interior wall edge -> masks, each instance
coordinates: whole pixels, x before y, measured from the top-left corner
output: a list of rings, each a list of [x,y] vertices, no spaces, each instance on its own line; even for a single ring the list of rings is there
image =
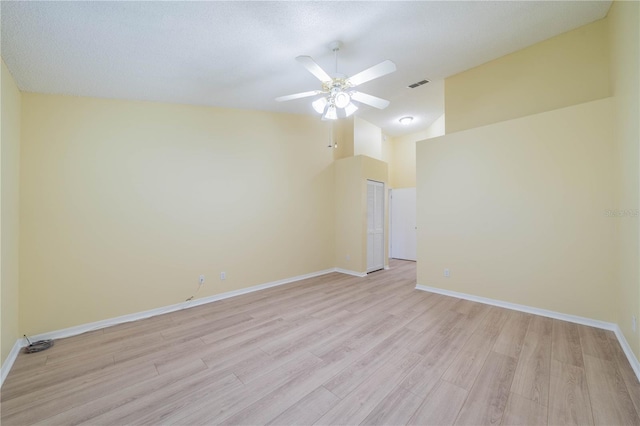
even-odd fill
[[[364,272],[359,272],[345,269],[341,268],[335,268],[335,272],[358,277],[366,277],[368,273]]]
[[[22,117],[22,95],[13,76],[5,64],[4,59],[0,57],[0,78],[1,82],[0,111],[1,118],[0,181],[0,254],[1,260],[0,277],[0,364],[4,370],[4,366],[11,354],[13,342],[20,336],[19,329],[19,282],[20,278],[19,267],[19,250],[21,213],[19,200],[21,191],[20,176],[20,160],[22,145],[21,125]]]
[[[2,386],[16,359],[21,349],[25,346],[23,338],[18,338],[14,344],[6,359],[4,361],[0,367],[0,387]]]

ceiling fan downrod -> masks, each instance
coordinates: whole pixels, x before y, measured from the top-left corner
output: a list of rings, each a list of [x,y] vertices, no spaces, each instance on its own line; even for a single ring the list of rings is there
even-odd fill
[[[343,45],[344,44],[340,41],[332,41],[329,46],[334,53],[335,75],[337,78],[338,72],[338,52]]]

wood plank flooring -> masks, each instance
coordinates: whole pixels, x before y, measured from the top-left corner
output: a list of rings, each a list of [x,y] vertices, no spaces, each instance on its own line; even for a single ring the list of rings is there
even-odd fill
[[[333,425],[337,424],[494,425],[640,425],[640,386],[613,333],[606,331],[415,290],[415,262],[393,261],[390,269],[361,278],[334,273],[140,321],[120,325],[57,341],[51,350],[35,354],[20,354],[1,390],[1,421],[3,425],[118,425],[122,424]]]

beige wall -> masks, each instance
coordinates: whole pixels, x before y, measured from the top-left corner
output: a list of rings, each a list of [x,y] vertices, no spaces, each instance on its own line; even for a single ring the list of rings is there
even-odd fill
[[[386,162],[390,168],[393,158],[393,140],[388,135],[384,135],[381,129],[365,120],[357,117],[352,116],[348,118],[330,122],[333,130],[333,139],[337,144],[334,154],[335,160],[361,155],[365,155]]]
[[[354,117],[352,116],[345,119],[335,120],[330,123],[331,124],[335,142],[337,143],[337,147],[334,149],[333,158],[337,160],[338,159],[352,157],[354,154]]]
[[[612,274],[608,281],[602,284],[611,300],[612,308],[609,314],[601,317],[618,324],[636,355],[640,357],[640,330],[632,331],[632,317],[640,318],[640,252],[639,248],[640,232],[639,220],[635,213],[640,207],[640,130],[638,125],[640,92],[639,82],[640,20],[638,2],[615,1],[606,18],[480,66],[447,79],[445,83],[445,105],[447,133],[477,127],[610,96],[611,132],[608,137],[613,164],[609,181],[612,198],[607,209],[621,214],[608,218],[614,233],[612,248]],[[497,292],[496,298],[508,300],[508,293]],[[610,125],[604,121],[602,127]]]
[[[20,324],[22,332],[35,334],[181,302],[194,293],[200,273],[206,275],[206,283],[196,296],[201,297],[334,267],[334,177],[332,165],[333,150],[327,148],[327,128],[315,117],[155,103],[23,94],[22,115],[20,274]],[[225,282],[218,279],[221,271],[228,273]]]
[[[609,73],[607,27],[605,20],[600,20],[484,64],[446,79],[445,84],[445,100],[446,134],[450,133],[576,104],[609,96]]]
[[[387,183],[388,170],[386,163],[363,155],[338,160],[334,163],[335,173],[335,265],[339,268],[359,273],[365,273],[367,268],[367,179]],[[388,252],[388,214],[385,214],[386,218],[385,227],[385,252]],[[388,253],[385,253],[385,266],[388,266]],[[385,195],[385,209],[389,205]]]
[[[354,155],[364,155],[375,159],[382,160],[382,132],[380,128],[369,122],[358,117],[354,117]]]
[[[381,156],[380,160],[387,163],[388,167],[389,179],[390,179],[392,173],[391,169],[394,161],[394,151],[393,138],[386,134],[382,133]]]
[[[607,18],[610,32],[609,37],[611,44],[611,86],[616,114],[614,130],[616,163],[615,174],[616,199],[612,209],[623,211],[636,211],[640,208],[639,195],[640,188],[639,181],[640,171],[639,162],[640,126],[639,122],[640,78],[640,44],[640,4],[636,2],[614,2]],[[640,330],[633,331],[631,326],[633,314],[640,322],[640,288],[639,217],[631,215],[612,218],[616,226],[617,239],[616,254],[616,277],[619,287],[617,302],[617,316],[616,320],[636,355],[640,357]]]
[[[20,147],[21,95],[3,60],[0,73],[1,85],[1,133],[1,222],[0,226],[1,238],[1,287],[0,291],[1,313],[1,351],[0,364],[4,362],[20,334],[18,314],[19,278],[19,264],[18,260],[19,244],[19,171]]]
[[[421,142],[417,144],[418,284],[426,285],[610,322],[617,320],[617,298],[614,282],[614,222],[603,213],[613,204],[612,184],[614,175],[612,99],[600,100],[451,134]],[[450,268],[451,278],[443,278],[444,268]]]
[[[395,138],[393,141],[393,160],[390,175],[390,183],[393,188],[407,188],[416,186],[416,142],[418,141],[440,136],[445,134],[445,122],[444,115],[442,115],[424,131],[418,132]]]
[[[366,257],[362,250],[362,242],[365,237],[362,226],[362,207],[360,203],[362,187],[362,170],[361,165],[363,157],[349,157],[334,162],[335,177],[335,265],[339,268],[356,272],[364,272],[366,268],[362,269],[363,262],[366,262]]]

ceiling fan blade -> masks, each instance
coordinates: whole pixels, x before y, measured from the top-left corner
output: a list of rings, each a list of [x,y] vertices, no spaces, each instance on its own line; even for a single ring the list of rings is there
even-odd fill
[[[372,106],[379,109],[384,109],[391,103],[387,100],[370,95],[360,92],[351,92],[351,98],[356,101]]]
[[[329,82],[333,80],[310,56],[299,56],[295,59],[300,63],[311,73],[322,82]]]
[[[280,102],[303,98],[313,96],[321,93],[323,92],[319,90],[315,90],[313,91],[303,92],[279,97],[275,99],[276,101]]]
[[[391,60],[386,60],[365,70],[349,78],[348,80],[352,87],[354,87],[369,81],[385,75],[390,73],[396,71],[396,66]]]

